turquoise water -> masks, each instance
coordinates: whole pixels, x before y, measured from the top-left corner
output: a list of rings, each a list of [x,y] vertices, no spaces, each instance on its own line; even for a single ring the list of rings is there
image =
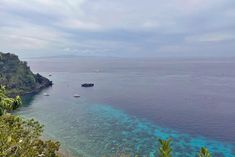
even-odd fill
[[[200,147],[205,146],[212,152],[214,157],[218,157],[222,156],[227,157],[234,157],[234,147],[233,145],[220,142],[197,136],[192,136],[175,131],[173,129],[165,128],[155,125],[146,120],[133,117],[119,110],[107,105],[99,104],[86,104],[82,102],[78,102],[72,105],[77,108],[75,113],[70,110],[75,110],[73,107],[64,111],[63,116],[60,112],[50,113],[45,113],[44,109],[40,107],[35,111],[29,106],[18,111],[26,117],[34,117],[42,122],[45,126],[45,136],[59,140],[66,149],[72,152],[73,155],[83,155],[89,157],[97,157],[106,155],[125,154],[129,154],[133,156],[137,155],[149,157],[153,157],[157,152],[159,138],[166,139],[170,138],[174,139],[173,144],[174,156],[179,157],[183,156],[188,157],[196,156]],[[43,111],[43,114],[38,113]],[[61,115],[54,115],[59,114]]]
[[[126,154],[137,155],[151,157],[155,155],[158,147],[158,139],[161,138],[165,139],[170,138],[174,139],[172,144],[175,157],[195,157],[201,146],[205,146],[213,153],[213,157],[231,157],[235,156],[234,121],[233,92],[235,85],[232,73],[226,74],[223,70],[223,75],[219,75],[219,70],[212,74],[202,75],[195,77],[200,68],[188,70],[182,65],[179,69],[175,69],[176,65],[172,65],[160,64],[160,68],[165,67],[164,71],[149,71],[144,68],[128,70],[125,68],[115,68],[114,64],[105,63],[105,68],[108,64],[115,71],[110,71],[97,65],[87,70],[82,69],[78,70],[80,65],[87,68],[91,63],[76,64],[73,62],[60,62],[51,60],[45,63],[36,61],[30,63],[34,71],[40,72],[46,76],[53,74],[50,78],[54,83],[54,87],[43,90],[40,94],[29,96],[24,98],[24,105],[17,113],[27,117],[32,117],[38,120],[45,125],[45,132],[44,136],[55,139],[60,141],[63,147],[75,156],[81,155],[89,157],[100,157],[105,155]],[[95,88],[83,88],[79,85],[84,82],[95,82]],[[78,65],[72,69],[67,67],[69,64]],[[82,95],[79,99],[73,97],[74,94]],[[49,98],[42,95],[45,92],[50,94]],[[147,69],[153,66],[148,64]],[[54,69],[59,67],[60,64],[62,69]],[[205,66],[204,70],[209,67]]]

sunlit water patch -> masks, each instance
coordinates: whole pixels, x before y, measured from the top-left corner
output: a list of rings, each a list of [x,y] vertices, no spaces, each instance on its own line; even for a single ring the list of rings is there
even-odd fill
[[[153,124],[146,120],[139,119],[131,116],[119,110],[107,105],[99,105],[83,104],[81,103],[76,106],[78,112],[71,112],[68,110],[63,112],[69,112],[72,114],[64,114],[53,116],[53,114],[43,115],[37,115],[37,112],[27,112],[27,115],[22,109],[21,113],[28,117],[41,117],[39,118],[46,126],[46,135],[53,138],[60,140],[63,146],[70,150],[75,155],[83,155],[89,157],[100,157],[105,155],[126,154],[133,156],[137,155],[141,156],[152,157],[156,156],[158,145],[158,139],[160,138],[164,139],[171,138],[174,140],[172,145],[175,157],[189,157],[196,156],[201,146],[206,146],[212,153],[214,157],[235,157],[233,145],[227,144],[201,137],[195,137],[166,128],[160,127]],[[64,121],[69,118],[71,121]]]

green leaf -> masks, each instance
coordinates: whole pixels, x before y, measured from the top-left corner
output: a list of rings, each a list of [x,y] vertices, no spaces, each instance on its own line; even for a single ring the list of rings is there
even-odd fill
[[[7,141],[9,144],[12,140],[11,136],[8,136]]]

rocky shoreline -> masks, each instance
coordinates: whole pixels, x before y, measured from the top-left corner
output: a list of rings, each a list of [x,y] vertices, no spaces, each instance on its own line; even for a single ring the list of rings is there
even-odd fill
[[[22,95],[35,94],[46,88],[51,87],[53,84],[53,82],[48,79],[37,73],[36,75],[35,73],[35,77],[38,82],[35,87],[35,88],[30,91],[19,93],[17,94]]]

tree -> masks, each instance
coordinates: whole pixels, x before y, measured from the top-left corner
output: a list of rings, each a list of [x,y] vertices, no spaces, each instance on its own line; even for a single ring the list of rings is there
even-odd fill
[[[16,109],[22,104],[21,99],[19,96],[17,96],[14,98],[10,98],[5,94],[6,90],[5,91],[5,86],[0,85],[0,116],[7,112],[11,111]]]
[[[51,140],[47,141],[43,141],[40,137],[43,131],[43,126],[39,124],[40,123],[32,119],[30,120],[24,120],[23,118],[9,114],[5,114],[1,116],[0,117],[0,156],[9,157],[31,157],[35,156],[48,157],[57,157],[56,153],[59,149],[59,145],[61,145],[57,142],[52,142]]]
[[[199,153],[198,157],[211,157],[211,156],[207,148],[203,147],[202,147]]]
[[[159,149],[159,153],[157,157],[172,157],[172,153],[171,142],[173,140],[169,139],[165,140],[159,139],[160,146]],[[198,157],[211,157],[210,153],[207,148],[203,147],[202,147],[198,155]]]
[[[160,146],[159,149],[159,153],[158,157],[172,157],[172,153],[171,142],[172,140],[171,139],[165,140],[159,139]]]
[[[45,141],[40,138],[43,131],[43,126],[38,122],[32,119],[30,120],[26,120],[18,116],[13,115],[7,112],[17,109],[21,104],[21,100],[19,96],[15,98],[10,98],[5,95],[5,87],[0,85],[0,156],[9,157],[32,157],[36,156],[41,157],[55,157],[59,156],[55,153],[59,150],[60,142],[54,142],[50,140]]]

